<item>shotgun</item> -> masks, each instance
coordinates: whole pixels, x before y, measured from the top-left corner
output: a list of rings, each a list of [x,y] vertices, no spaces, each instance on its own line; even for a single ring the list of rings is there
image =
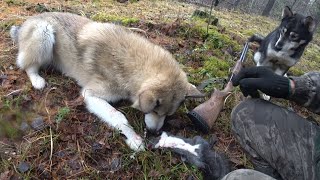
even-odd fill
[[[199,105],[188,113],[187,115],[198,129],[205,133],[209,133],[210,130],[217,118],[224,105],[225,99],[230,95],[232,90],[233,90],[233,86],[231,81],[234,76],[242,69],[243,62],[245,61],[245,57],[247,53],[248,49],[248,42],[246,42],[241,54],[240,58],[236,63],[232,71],[231,77],[230,78],[227,84],[223,90],[221,91],[217,89],[214,89],[214,91],[211,95],[210,99]]]

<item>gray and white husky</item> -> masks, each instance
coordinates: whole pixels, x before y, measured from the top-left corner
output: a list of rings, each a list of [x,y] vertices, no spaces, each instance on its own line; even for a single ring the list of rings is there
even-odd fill
[[[260,47],[254,55],[254,60],[257,66],[266,66],[271,67],[276,74],[283,75],[287,72],[289,68],[295,65],[299,60],[303,53],[305,48],[312,39],[315,28],[315,23],[314,19],[310,16],[304,16],[300,14],[293,14],[289,7],[285,7],[282,14],[282,20],[280,25],[273,31],[265,37],[263,37],[260,35],[254,35],[248,39],[250,42],[254,41],[260,43]]]
[[[112,107],[109,103],[125,99],[131,101],[133,107],[145,113],[145,122],[148,129],[156,132],[162,127],[165,117],[174,113],[187,96],[199,95],[200,93],[195,87],[187,81],[187,77],[171,54],[166,50],[124,27],[109,23],[98,23],[77,15],[66,13],[44,13],[29,18],[19,27],[14,25],[10,31],[13,40],[18,44],[19,50],[17,60],[17,64],[20,68],[25,70],[34,88],[41,89],[45,87],[45,79],[38,74],[39,68],[49,64],[53,65],[64,74],[75,79],[82,88],[81,94],[84,98],[88,110],[100,118],[110,126],[117,129],[126,136],[126,143],[134,150],[144,150],[143,140],[132,128],[123,114]]]

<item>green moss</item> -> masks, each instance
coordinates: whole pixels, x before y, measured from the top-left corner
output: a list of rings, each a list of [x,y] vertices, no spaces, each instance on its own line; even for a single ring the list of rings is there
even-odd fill
[[[215,49],[225,47],[231,47],[236,51],[240,50],[240,48],[239,44],[235,40],[231,39],[231,36],[227,34],[223,34],[221,33],[216,29],[210,29],[208,33],[208,36],[206,40],[206,45],[210,47],[211,48]]]
[[[25,2],[17,0],[5,0],[5,3],[10,6],[10,5],[23,6],[26,4]]]
[[[311,45],[307,47],[303,56],[303,59],[307,60],[305,61],[311,62],[315,61],[319,63],[320,63],[320,57],[319,50],[320,52],[320,47],[316,45]],[[308,62],[303,62],[306,63]]]
[[[205,62],[203,67],[201,69],[200,67],[199,73],[203,75],[209,77],[207,78],[220,77],[224,77],[228,75],[228,71],[230,66],[226,61],[218,59],[215,57],[209,57]]]
[[[196,19],[195,18],[201,19],[205,22],[210,24],[211,25],[217,25],[218,21],[218,17],[217,19],[216,17],[212,15],[211,16],[209,12],[199,10],[195,10],[192,16],[192,18]]]
[[[5,31],[9,30],[11,26],[15,24],[15,21],[14,20],[10,20],[8,21],[1,21],[0,24],[0,30],[4,30]]]
[[[125,18],[121,20],[122,24],[126,26],[132,24],[138,23],[139,21],[139,19],[135,18]]]
[[[299,76],[304,74],[304,71],[301,69],[297,67],[292,67],[291,69],[290,67],[289,74],[295,76]]]
[[[246,29],[245,31],[244,29],[242,34],[249,37],[257,33],[257,31],[255,30],[250,29]]]
[[[11,139],[15,139],[21,136],[21,133],[19,129],[18,130],[18,125],[17,125],[20,120],[18,121],[3,119],[3,117],[0,117],[1,118],[0,123],[0,137],[4,136],[9,138]]]
[[[131,24],[138,23],[139,21],[139,19],[135,18],[131,18],[123,17],[112,15],[103,12],[99,12],[91,16],[91,19],[95,21],[104,22],[110,22],[121,23],[121,24],[126,26]]]
[[[176,36],[187,38],[194,37],[198,37],[202,38],[202,37],[206,36],[206,32],[199,23],[189,24],[185,23],[184,25],[183,22],[177,30],[177,32]]]
[[[0,123],[1,128],[0,129],[1,129],[1,133],[0,135],[4,135],[12,139],[17,138],[19,134],[18,130],[10,125],[2,122],[3,123]]]
[[[195,10],[193,13],[192,17],[207,18],[210,16],[208,12],[200,10]]]

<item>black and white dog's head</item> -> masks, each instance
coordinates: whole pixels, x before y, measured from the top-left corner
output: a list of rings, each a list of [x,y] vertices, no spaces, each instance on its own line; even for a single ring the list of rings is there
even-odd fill
[[[295,53],[295,50],[299,50],[299,48],[304,47],[312,40],[313,33],[315,28],[315,23],[312,17],[310,16],[304,16],[300,14],[293,14],[289,7],[285,7],[282,14],[282,20],[280,25],[278,28],[277,38],[275,38],[274,47],[275,51],[285,51],[293,53]]]
[[[295,14],[291,11],[289,7],[285,7],[282,14],[282,19],[280,24],[275,30],[270,33],[265,37],[256,34],[249,38],[249,42],[257,42],[261,45],[256,53],[255,51],[254,60],[257,66],[266,66],[272,68],[276,74],[283,75],[287,72],[289,68],[295,65],[299,60],[303,53],[305,48],[312,39],[313,33],[315,29],[315,23],[314,19],[310,16],[305,16],[297,13]]]

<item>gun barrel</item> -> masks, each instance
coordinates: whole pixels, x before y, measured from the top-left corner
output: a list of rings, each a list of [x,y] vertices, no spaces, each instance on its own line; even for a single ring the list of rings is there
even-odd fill
[[[245,59],[246,54],[248,50],[248,42],[246,42],[241,54],[240,58],[237,62],[232,72],[232,74],[227,85],[226,86],[222,91],[215,89],[210,98],[210,99],[199,105],[187,114],[188,116],[192,121],[198,129],[205,133],[208,133],[216,120],[218,116],[224,105],[224,102],[226,98],[231,92],[233,88],[232,82],[231,81],[234,75],[238,73],[240,70]]]
[[[241,54],[240,59],[241,62],[244,62],[245,58],[246,55],[248,50],[249,44],[250,43],[246,42]]]

